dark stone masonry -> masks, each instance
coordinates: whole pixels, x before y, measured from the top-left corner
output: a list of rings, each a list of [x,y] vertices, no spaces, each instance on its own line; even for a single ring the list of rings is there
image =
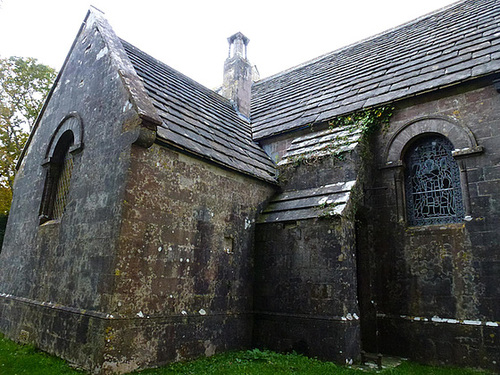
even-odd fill
[[[252,67],[247,57],[248,38],[239,32],[228,39],[230,47],[221,95],[204,87],[117,37],[101,13],[90,10],[33,129],[18,167],[11,210],[0,260],[0,332],[21,343],[30,343],[97,374],[122,373],[236,349],[266,348],[283,352],[294,351],[347,365],[360,360],[361,351],[406,357],[422,363],[474,367],[500,372],[500,4],[494,0],[464,0],[404,25],[272,77],[253,82]],[[390,120],[376,128],[364,126],[361,114],[375,123],[389,110]]]

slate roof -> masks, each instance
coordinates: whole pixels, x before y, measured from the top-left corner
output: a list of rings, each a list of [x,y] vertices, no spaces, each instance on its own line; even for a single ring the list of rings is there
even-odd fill
[[[365,108],[377,106],[424,92],[458,83],[473,78],[500,71],[500,0],[466,0],[371,38],[325,55],[307,63],[254,84],[251,115],[255,139],[260,139],[302,127],[307,124],[322,122],[337,116]]]
[[[299,158],[309,159],[329,155],[334,155],[353,150],[357,145],[362,133],[361,129],[354,126],[347,126],[323,130],[318,132],[312,132],[296,138],[292,142],[278,165],[288,164]]]
[[[257,223],[267,223],[288,221],[301,220],[325,216],[336,216],[342,214],[348,203],[351,191],[355,185],[355,181],[347,181],[309,189],[290,191],[286,191],[276,196],[261,214],[258,219]]]
[[[147,92],[162,121],[157,130],[157,136],[162,141],[203,158],[208,159],[232,169],[248,174],[267,181],[275,181],[275,166],[267,155],[252,139],[250,124],[238,115],[237,111],[233,108],[229,100],[208,89],[122,40],[122,44],[135,70],[142,81]]]

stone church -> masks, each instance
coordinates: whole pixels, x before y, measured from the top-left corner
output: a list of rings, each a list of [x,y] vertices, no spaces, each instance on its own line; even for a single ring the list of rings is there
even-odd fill
[[[500,372],[500,2],[496,0],[464,0],[394,29],[333,52],[266,79],[256,80],[247,56],[248,38],[238,33],[229,38],[229,54],[224,67],[224,84],[215,93],[117,37],[101,13],[90,10],[37,120],[18,167],[10,216],[0,257],[0,331],[17,342],[30,343],[95,373],[120,373],[225,351],[255,347],[298,352],[343,364],[359,360],[361,351],[406,357],[425,363],[479,367]]]

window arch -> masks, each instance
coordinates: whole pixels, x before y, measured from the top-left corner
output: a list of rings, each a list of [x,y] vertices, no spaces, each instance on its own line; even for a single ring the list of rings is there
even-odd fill
[[[40,214],[40,224],[50,220],[56,220],[60,219],[66,206],[73,166],[73,156],[70,151],[74,143],[74,133],[70,130],[66,130],[60,137],[49,160],[46,164],[47,170],[47,174]]]
[[[45,183],[39,213],[39,222],[42,224],[47,221],[60,219],[65,209],[68,197],[71,177],[73,169],[74,156],[81,152],[83,148],[83,140],[84,130],[82,118],[77,112],[69,112],[58,124],[48,143],[43,164],[42,165],[46,171]]]
[[[405,153],[405,186],[407,213],[407,217],[409,225],[422,225],[452,223],[464,221],[464,207],[460,179],[460,169],[452,155],[453,145],[447,138],[437,134],[432,134],[416,140]]]

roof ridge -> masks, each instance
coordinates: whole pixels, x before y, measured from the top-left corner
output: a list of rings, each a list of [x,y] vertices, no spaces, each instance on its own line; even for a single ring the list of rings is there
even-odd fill
[[[255,82],[257,85],[276,78],[280,76],[315,63],[325,58],[339,53],[346,50],[378,38],[382,36],[416,23],[417,23],[436,14],[446,11],[451,8],[471,0],[459,0],[445,6],[402,24],[393,27],[376,34],[352,43],[321,55],[272,75]]]

